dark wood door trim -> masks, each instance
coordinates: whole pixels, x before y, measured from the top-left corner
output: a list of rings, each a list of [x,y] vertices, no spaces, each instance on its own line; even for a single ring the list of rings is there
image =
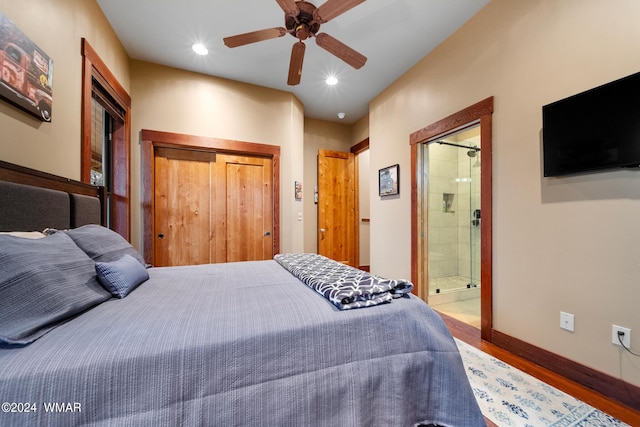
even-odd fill
[[[369,138],[365,138],[365,139],[354,145],[350,148],[350,152],[356,155],[369,149]]]
[[[418,167],[418,145],[429,142],[432,138],[459,130],[471,124],[481,123],[481,150],[482,156],[481,179],[481,208],[482,214],[481,233],[481,337],[487,341],[491,341],[492,321],[492,127],[493,97],[490,97],[415,132],[410,135],[411,157],[411,274],[413,283],[418,283],[419,275],[419,244],[418,183],[417,179]]]
[[[159,147],[164,147],[210,151],[215,151],[232,154],[251,155],[272,158],[273,168],[273,254],[279,253],[280,243],[280,215],[279,196],[280,192],[279,169],[280,147],[278,146],[248,142],[206,137],[143,129],[140,133],[141,146],[142,192],[141,196],[142,208],[143,252],[146,262],[151,262],[153,251],[153,238],[155,234],[153,217],[154,189],[154,148]]]

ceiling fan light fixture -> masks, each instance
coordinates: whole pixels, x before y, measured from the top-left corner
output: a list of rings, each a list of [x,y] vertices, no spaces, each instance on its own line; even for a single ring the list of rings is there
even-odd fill
[[[313,36],[317,45],[356,69],[362,68],[368,59],[363,55],[326,33],[319,33],[320,25],[327,22],[351,9],[366,0],[327,0],[318,8],[308,1],[302,0],[275,0],[286,15],[284,20],[285,27],[273,27],[223,38],[224,45],[231,48],[276,38],[289,34],[299,40],[293,45],[291,56],[287,84],[294,87],[300,83],[305,46],[303,42]]]
[[[327,77],[326,81],[325,81],[327,85],[332,86],[336,85],[338,82],[338,81],[337,77],[332,75],[332,76]]]
[[[208,54],[208,49],[203,44],[199,43],[196,43],[192,45],[192,50],[197,54],[203,56]]]

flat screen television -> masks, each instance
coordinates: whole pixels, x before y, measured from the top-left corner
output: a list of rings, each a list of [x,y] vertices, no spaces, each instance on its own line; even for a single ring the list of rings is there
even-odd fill
[[[559,176],[613,168],[638,167],[640,163],[640,72],[552,103],[542,107],[543,123],[542,137],[543,143],[543,168],[545,177]]]

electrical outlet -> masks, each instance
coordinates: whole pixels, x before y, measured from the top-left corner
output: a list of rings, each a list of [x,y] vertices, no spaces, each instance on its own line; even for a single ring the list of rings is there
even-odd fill
[[[569,313],[564,312],[560,312],[560,327],[563,329],[573,332],[574,330],[574,315]]]
[[[627,328],[616,325],[612,325],[612,343],[617,345],[621,345],[620,342],[621,340],[626,348],[631,348],[631,329]],[[621,332],[625,335],[618,337],[618,332]]]

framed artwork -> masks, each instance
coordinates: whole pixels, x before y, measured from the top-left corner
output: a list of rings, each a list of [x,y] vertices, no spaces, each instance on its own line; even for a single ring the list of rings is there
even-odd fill
[[[379,196],[386,196],[395,195],[399,194],[399,165],[397,164],[379,170]]]
[[[302,183],[298,181],[295,181],[295,200],[302,200]]]
[[[13,24],[4,14],[0,13],[0,98],[46,122],[51,122],[52,102],[53,60]]]

